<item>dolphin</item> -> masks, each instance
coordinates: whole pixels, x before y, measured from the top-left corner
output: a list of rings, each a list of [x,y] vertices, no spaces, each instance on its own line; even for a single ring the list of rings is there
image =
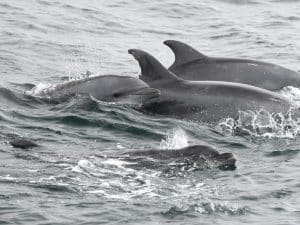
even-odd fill
[[[63,101],[73,96],[80,94],[86,94],[98,100],[106,102],[114,102],[124,104],[136,104],[138,105],[147,100],[157,96],[159,93],[158,89],[151,88],[144,82],[142,80],[132,77],[128,76],[108,75],[101,75],[99,76],[93,76],[78,80],[70,81],[55,85],[54,87],[50,87],[38,92],[35,96],[52,100],[57,102]]]
[[[250,111],[255,112],[263,110],[273,113],[285,113],[289,112],[291,105],[289,101],[284,97],[277,93],[245,84],[220,81],[187,81],[180,78],[165,68],[161,63],[148,53],[137,49],[131,49],[127,51],[139,62],[141,70],[140,78],[144,81],[151,87],[159,89],[161,95],[144,103],[141,110],[154,114],[163,115],[171,117],[188,120],[199,121],[213,123],[219,122],[221,119],[228,118],[238,119],[240,111]]]
[[[236,169],[236,157],[231,153],[219,153],[219,151],[212,147],[207,145],[193,145],[195,146],[190,146],[179,149],[168,149],[160,150],[156,149],[146,150],[139,150],[126,152],[117,157],[118,158],[131,163],[124,165],[132,168],[140,168],[157,169],[167,171],[173,168],[180,168],[180,170],[202,169],[207,168],[218,168],[222,170],[232,170]]]
[[[279,90],[287,86],[293,86],[300,87],[300,73],[288,69],[274,64],[249,59],[229,58],[219,58],[206,56],[185,43],[173,40],[168,40],[163,42],[171,49],[175,56],[175,61],[169,68],[170,71],[182,78],[187,80],[202,81],[206,80],[225,81],[243,83],[255,86],[274,91]]]

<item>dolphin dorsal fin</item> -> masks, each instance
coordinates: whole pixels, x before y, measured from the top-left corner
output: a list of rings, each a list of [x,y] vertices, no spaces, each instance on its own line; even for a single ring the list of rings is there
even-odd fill
[[[203,54],[196,50],[192,47],[182,42],[173,40],[168,40],[164,41],[165,46],[166,45],[171,49],[174,54],[175,58],[175,60],[174,62],[169,69],[172,67],[178,66],[196,60],[207,60],[209,57]]]
[[[141,71],[140,79],[149,84],[150,83],[157,81],[172,81],[181,80],[176,75],[169,71],[155,58],[153,56],[146,52],[138,49],[129,49],[128,52],[129,54],[133,55],[140,65]]]

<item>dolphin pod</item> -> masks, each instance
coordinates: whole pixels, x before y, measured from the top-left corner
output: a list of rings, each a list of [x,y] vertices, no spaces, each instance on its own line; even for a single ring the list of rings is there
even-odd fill
[[[247,59],[215,58],[206,56],[184,43],[170,40],[163,42],[173,50],[175,61],[168,71],[156,58],[146,52],[138,49],[131,49],[127,51],[138,61],[141,70],[140,79],[131,77],[112,75],[95,76],[63,83],[43,91],[39,96],[56,99],[62,99],[79,94],[87,94],[99,100],[109,102],[115,102],[123,104],[139,104],[142,112],[175,118],[213,123],[228,117],[238,119],[240,111],[267,111],[271,113],[288,113],[293,107],[287,99],[279,94],[271,91],[280,89],[288,85],[300,86],[300,75],[296,72],[273,64]],[[203,145],[197,145],[175,150],[155,150],[133,151],[122,154],[118,157],[130,162],[128,166],[147,168],[159,168],[163,170],[168,170],[173,162],[187,170],[191,168],[204,168],[212,165],[220,169],[231,170],[236,168],[236,157],[230,153],[220,153],[214,148]],[[15,140],[10,142],[13,147],[20,148],[30,148],[40,146],[28,140]]]
[[[288,86],[293,86],[300,87],[300,74],[296,72],[280,66],[273,64],[255,60],[234,58],[219,58],[206,56],[185,43],[173,40],[168,40],[163,43],[168,46],[172,51],[174,53],[175,59],[174,63],[169,68],[169,70],[185,80],[204,81],[225,81],[243,83],[259,87],[270,90],[278,90]]]
[[[291,107],[289,101],[279,94],[257,87],[245,84],[231,82],[217,81],[189,81],[181,79],[171,72],[166,69],[160,62],[147,52],[136,49],[127,50],[139,63],[141,71],[140,79],[146,82],[150,87],[158,89],[161,93],[158,97],[151,99],[143,104],[143,111],[166,116],[189,120],[208,122],[217,122],[224,118],[232,118],[237,119],[240,111],[245,111],[249,110],[254,111],[264,110],[273,113],[287,113]]]

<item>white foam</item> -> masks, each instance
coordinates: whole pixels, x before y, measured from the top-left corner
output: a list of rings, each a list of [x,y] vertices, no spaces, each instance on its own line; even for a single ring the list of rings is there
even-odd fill
[[[176,128],[168,132],[167,135],[166,140],[161,140],[160,145],[160,149],[177,149],[182,148],[188,146],[188,137],[185,131],[179,127]]]
[[[85,159],[82,159],[81,161],[80,159],[76,166],[75,165],[72,169],[73,172],[84,173],[86,173],[83,171],[87,170],[91,170],[92,168],[92,170],[96,169],[96,166],[91,162]]]
[[[30,90],[26,92],[26,94],[34,96],[40,96],[47,95],[48,92],[55,90],[55,89],[57,85],[55,85],[47,83],[40,83],[38,84]]]
[[[123,165],[127,165],[134,164],[136,163],[132,163],[116,159],[108,159],[106,160],[101,163],[106,164],[107,164],[119,167],[123,167]]]
[[[292,118],[292,114],[285,115],[285,116],[280,113],[278,114],[272,114],[264,110],[257,111],[239,111],[238,121],[234,121],[232,118],[228,118],[219,123],[218,126],[222,131],[229,132],[233,134],[237,131],[240,133],[256,136],[266,137],[270,138],[274,137],[279,138],[294,138],[300,134],[300,123],[299,119]]]
[[[286,87],[285,87],[281,90],[278,92],[282,95],[287,98],[290,102],[296,106],[300,107],[300,89],[292,86],[288,86]]]
[[[68,78],[69,80],[67,81],[72,81],[85,79],[89,77],[93,77],[101,75],[96,73],[95,74],[90,72],[91,71],[86,71],[86,73],[81,73],[78,75],[73,75],[69,74]]]
[[[117,143],[116,147],[119,149],[125,149],[125,148],[121,143]]]
[[[48,95],[52,93],[58,87],[62,85],[71,81],[80,80],[90,77],[99,76],[99,74],[92,74],[91,72],[87,71],[86,74],[81,74],[74,76],[69,75],[68,78],[68,80],[63,82],[54,84],[46,83],[39,83],[29,91],[26,91],[26,94],[39,97],[43,97]]]
[[[289,100],[292,106],[290,113],[286,115],[279,113],[275,114],[264,110],[252,111],[240,111],[238,119],[236,122],[233,118],[227,118],[221,121],[218,125],[219,129],[223,132],[227,132],[234,134],[236,130],[241,131],[246,134],[256,136],[271,138],[296,138],[300,133],[300,118],[295,118],[294,113],[300,106],[300,89],[292,86],[288,86],[277,92],[282,95]]]
[[[17,180],[18,178],[13,177],[12,178],[10,174],[5,175],[7,176],[0,176],[0,180],[7,180],[12,181],[13,180]]]
[[[87,160],[83,159],[84,160],[80,160],[78,163],[78,166],[81,168],[95,169],[96,167],[93,163]]]

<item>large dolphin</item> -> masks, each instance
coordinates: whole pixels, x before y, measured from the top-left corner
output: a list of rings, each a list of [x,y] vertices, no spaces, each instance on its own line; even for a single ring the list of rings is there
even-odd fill
[[[175,60],[169,69],[178,76],[184,79],[197,81],[204,80],[226,81],[243,83],[271,90],[279,90],[286,86],[293,86],[300,87],[300,74],[296,72],[274,64],[249,59],[227,58],[221,58],[209,57],[201,53],[185,43],[173,40],[168,40],[163,43],[168,46],[173,52],[175,56]]]
[[[71,96],[79,94],[86,94],[96,99],[107,102],[113,102],[125,104],[141,104],[142,102],[157,96],[159,95],[159,91],[157,89],[151,88],[144,82],[142,80],[132,77],[128,76],[108,75],[103,75],[99,76],[95,76],[89,77],[83,79],[66,82],[57,85],[53,87],[47,88],[43,90],[36,94],[36,96],[49,99],[54,101],[58,101],[67,99]]]
[[[239,111],[245,111],[249,110],[253,111],[264,110],[273,113],[288,112],[291,107],[289,101],[279,94],[260,88],[244,84],[238,83],[219,81],[187,81],[179,78],[171,72],[166,69],[161,63],[148,53],[141,50],[131,49],[127,51],[133,55],[140,65],[141,71],[140,78],[146,82],[149,86],[160,90],[160,95],[144,104],[142,108],[144,111],[156,114],[165,115],[172,117],[190,120],[209,122],[217,122],[224,118],[232,118],[237,119],[239,115]]]
[[[131,163],[124,166],[135,168],[141,168],[156,169],[164,171],[168,171],[172,169],[180,168],[180,170],[200,169],[209,168],[218,168],[224,170],[232,170],[236,168],[236,157],[231,153],[219,153],[219,151],[212,147],[207,145],[194,145],[175,150],[173,149],[157,150],[159,149],[147,150],[139,150],[127,152],[117,157],[118,158]]]

